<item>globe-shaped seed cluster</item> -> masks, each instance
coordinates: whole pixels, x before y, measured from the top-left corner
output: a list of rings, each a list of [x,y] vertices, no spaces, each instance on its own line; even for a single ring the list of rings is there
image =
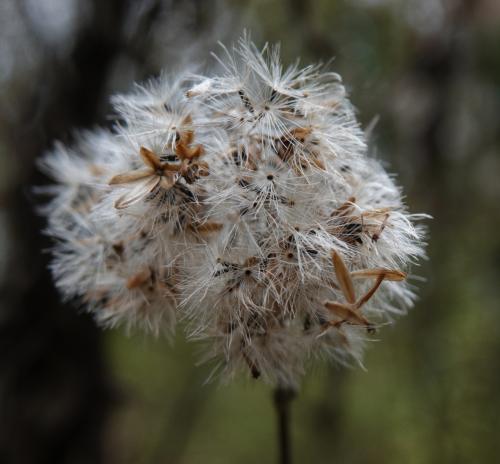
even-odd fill
[[[102,325],[134,327],[171,334],[180,321],[188,337],[204,342],[203,358],[214,363],[214,371],[230,377],[238,370],[280,385],[296,385],[310,358],[329,357],[341,362],[361,361],[363,344],[378,328],[411,305],[414,297],[407,278],[408,267],[423,255],[422,227],[414,224],[421,216],[407,214],[399,189],[377,160],[367,155],[367,144],[339,76],[318,66],[282,68],[277,47],[259,50],[245,37],[218,58],[219,68],[207,77],[185,72],[166,75],[137,88],[133,93],[112,98],[117,118],[113,129],[82,133],[72,149],[58,144],[43,160],[43,166],[57,182],[48,189],[53,198],[44,208],[49,224],[48,231],[54,238],[52,269],[57,286],[66,297],[80,301]]]

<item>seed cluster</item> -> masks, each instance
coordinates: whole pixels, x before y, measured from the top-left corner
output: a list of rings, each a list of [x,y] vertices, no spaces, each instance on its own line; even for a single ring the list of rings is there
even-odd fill
[[[378,161],[368,156],[366,143],[339,76],[316,66],[282,68],[278,48],[266,46],[260,51],[245,37],[219,57],[219,73],[208,77],[179,72],[137,87],[135,93],[114,97],[113,102],[118,118],[113,130],[84,133],[73,149],[59,145],[43,159],[43,166],[58,181],[50,190],[53,199],[45,207],[51,235],[55,238],[52,268],[56,283],[66,297],[79,299],[104,326],[142,327],[156,333],[172,333],[179,320],[190,338],[205,342],[204,357],[214,363],[214,370],[230,377],[239,370],[272,383],[296,385],[309,359],[323,355],[343,363],[360,361],[364,342],[381,325],[412,304],[414,297],[406,278],[409,266],[423,255],[422,228],[414,223],[423,216],[408,214],[397,186]]]

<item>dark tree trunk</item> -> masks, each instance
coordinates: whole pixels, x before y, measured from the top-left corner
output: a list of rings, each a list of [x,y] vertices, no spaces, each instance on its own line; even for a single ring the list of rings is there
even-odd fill
[[[100,104],[110,68],[119,51],[120,30],[125,12],[125,2],[118,0],[102,2],[95,0],[92,5],[92,19],[78,32],[71,56],[61,59],[47,51],[47,59],[35,90],[20,102],[19,116],[8,129],[8,163],[14,166],[19,176],[2,200],[10,239],[7,266],[8,271],[1,288],[0,339],[0,460],[3,464],[59,463],[102,463],[102,432],[110,406],[110,389],[104,366],[100,334],[90,318],[62,305],[47,268],[49,257],[42,251],[50,246],[50,241],[41,234],[45,222],[34,212],[35,202],[32,187],[47,182],[35,167],[35,160],[57,137],[68,141],[72,127],[83,127],[93,124],[100,119]]]

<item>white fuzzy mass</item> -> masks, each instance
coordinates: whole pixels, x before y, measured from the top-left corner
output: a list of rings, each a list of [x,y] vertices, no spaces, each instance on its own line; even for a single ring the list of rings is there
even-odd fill
[[[113,102],[118,118],[114,130],[84,133],[74,148],[59,146],[43,159],[43,166],[58,183],[50,189],[54,197],[44,210],[48,217],[49,232],[55,239],[52,269],[57,286],[67,298],[78,298],[103,326],[139,327],[157,333],[172,333],[180,320],[189,338],[205,341],[205,359],[215,361],[216,371],[230,377],[239,370],[273,383],[295,386],[311,357],[327,357],[343,363],[361,360],[363,343],[382,325],[411,305],[415,297],[406,279],[409,266],[423,256],[423,228],[413,223],[424,216],[407,214],[399,189],[378,161],[368,156],[366,141],[338,75],[317,66],[282,68],[277,47],[259,50],[246,38],[218,57],[220,73],[208,76],[178,73],[138,87],[133,94],[115,96]]]

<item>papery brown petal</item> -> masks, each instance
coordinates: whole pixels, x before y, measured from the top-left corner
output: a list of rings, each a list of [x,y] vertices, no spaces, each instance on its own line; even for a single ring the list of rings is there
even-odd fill
[[[355,295],[353,283],[348,270],[344,262],[339,254],[335,251],[332,251],[332,258],[334,266],[335,273],[340,287],[346,299],[350,303],[355,303]]]
[[[162,169],[162,165],[160,160],[158,156],[152,151],[142,146],[140,148],[140,155],[143,161],[146,165],[154,170]]]
[[[357,312],[352,308],[346,305],[332,302],[325,302],[324,305],[327,309],[334,313],[334,315],[347,322],[351,324],[357,325],[368,326],[372,324],[362,315]]]
[[[192,143],[194,136],[194,131],[190,128],[183,130],[181,134],[181,139],[182,143],[186,145],[186,146]],[[181,123],[184,127],[184,125],[190,126],[192,123],[192,119],[191,115],[186,115],[188,116],[185,116]]]
[[[373,295],[379,287],[383,281],[385,276],[383,274],[377,277],[377,279],[373,286],[369,289],[367,293],[360,298],[356,304],[356,308],[358,309],[364,305]]]
[[[407,274],[401,271],[381,268],[375,268],[373,269],[365,269],[351,272],[350,274],[353,279],[368,278],[376,278],[383,275],[385,280],[392,281],[401,281],[407,278]]]
[[[123,184],[124,183],[134,182],[152,175],[151,170],[136,170],[116,175],[109,180],[109,185]]]
[[[175,148],[175,152],[179,158],[180,159],[184,161],[184,160],[188,160],[191,158],[190,153],[191,155],[191,150],[188,146],[183,143],[185,142],[180,142],[176,144]]]
[[[196,145],[195,147],[190,150],[190,156],[189,154],[190,159],[197,158],[201,156],[204,152],[203,146],[201,145]]]
[[[163,171],[166,172],[176,172],[180,171],[181,167],[181,166],[177,164],[165,163],[162,166]]]

